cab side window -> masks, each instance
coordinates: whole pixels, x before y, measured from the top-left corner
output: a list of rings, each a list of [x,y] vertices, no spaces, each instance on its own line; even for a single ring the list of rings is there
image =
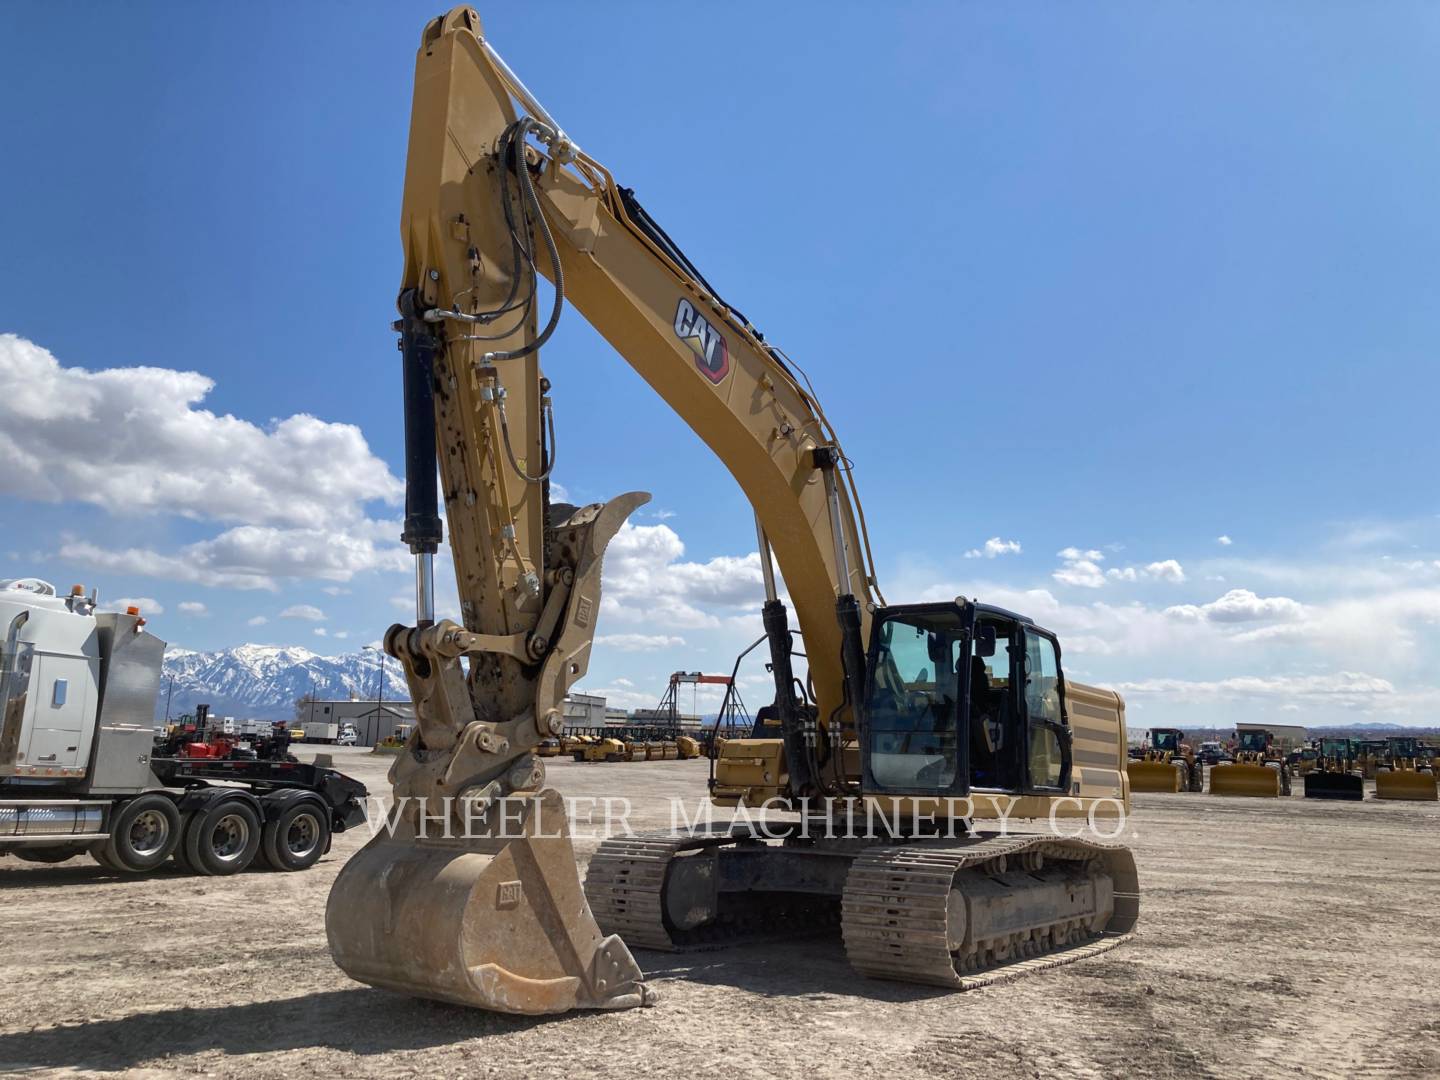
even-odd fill
[[[1050,638],[1032,632],[1025,635],[1026,646],[1024,695],[1028,724],[1028,754],[1029,782],[1032,787],[1059,788],[1063,779],[1063,762],[1060,730],[1063,720],[1061,695],[1063,691],[1055,645]]]

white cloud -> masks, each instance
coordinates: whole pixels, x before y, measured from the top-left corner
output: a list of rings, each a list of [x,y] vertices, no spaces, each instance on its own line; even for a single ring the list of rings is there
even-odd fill
[[[635,652],[654,651],[685,645],[684,637],[664,635],[650,635],[635,633],[621,633],[623,634],[597,635],[594,639],[594,643],[624,652]]]
[[[603,568],[602,610],[606,618],[625,623],[641,623],[653,629],[688,629],[721,627],[725,616],[758,612],[765,596],[758,552],[741,557],[719,556],[702,563],[683,560],[684,545],[669,525],[639,526],[626,522],[608,547]]]
[[[1134,583],[1147,580],[1174,583],[1182,583],[1187,579],[1182,565],[1174,559],[1152,562],[1144,566],[1102,569],[1100,565],[1106,558],[1099,549],[1080,549],[1076,547],[1068,547],[1057,553],[1063,564],[1052,573],[1052,578],[1062,584],[1093,589],[1102,587],[1108,582]],[[965,557],[971,557],[973,553],[967,552]]]
[[[1177,560],[1170,559],[1151,563],[1143,567],[1130,566],[1122,568],[1112,568],[1105,571],[1106,580],[1132,583],[1144,580],[1152,580],[1173,583],[1182,583],[1187,579],[1182,566]]]
[[[1395,687],[1389,680],[1364,673],[1340,671],[1326,674],[1258,676],[1248,675],[1208,681],[1157,678],[1116,684],[1116,689],[1123,694],[1162,696],[1184,701],[1266,698],[1288,700],[1297,698],[1338,700],[1343,703],[1361,704],[1371,699],[1395,694]]]
[[[1171,583],[1183,583],[1186,579],[1185,573],[1180,563],[1173,559],[1162,560],[1145,565],[1144,572],[1150,578]]]
[[[1227,547],[1233,544],[1232,538],[1228,535],[1222,535],[1216,537],[1216,541],[1219,545]]]
[[[1206,621],[1218,623],[1237,623],[1263,621],[1288,621],[1298,619],[1305,613],[1304,605],[1290,598],[1281,596],[1261,597],[1247,589],[1232,589],[1216,600],[1202,605],[1177,605],[1164,609],[1167,616],[1186,621]]]
[[[1104,560],[1104,556],[1099,550],[1091,549],[1084,550],[1069,546],[1058,553],[1063,565],[1052,573],[1053,578],[1063,584],[1088,588],[1101,588],[1105,583],[1105,575],[1098,564]]]
[[[325,586],[320,590],[328,595],[337,597],[351,594],[351,589],[339,586]]]
[[[999,537],[988,538],[982,548],[968,550],[964,554],[964,558],[995,558],[1009,554],[1020,554],[1022,550],[1021,544],[1014,540],[1006,540]]]
[[[194,616],[204,616],[209,614],[207,606],[203,602],[193,601],[183,601],[176,606],[181,613]]]
[[[187,545],[172,555],[141,547],[110,551],[88,541],[72,539],[61,544],[60,557],[119,574],[163,578],[179,582],[223,588],[277,590],[280,577],[347,581],[363,570],[405,571],[409,566],[408,555],[398,541],[385,542],[400,532],[398,521],[357,521],[337,530],[279,529],[271,526],[238,526],[209,539]]]
[[[323,637],[327,636],[327,630],[323,627],[317,627],[313,629],[312,633],[317,636]]]
[[[165,609],[155,598],[143,597],[122,597],[107,601],[102,601],[99,605],[99,610],[113,612],[124,612],[131,607],[138,607],[142,616],[157,616],[164,613]]]
[[[312,605],[304,604],[299,604],[288,607],[280,613],[280,618],[289,618],[313,621],[324,621],[327,617],[322,610]]]
[[[61,365],[49,351],[13,334],[0,334],[0,491],[38,501],[85,501],[118,515],[169,513],[191,518],[316,530],[363,518],[363,505],[373,500],[397,503],[404,486],[371,451],[358,427],[297,414],[262,427],[230,415],[219,415],[199,407],[215,384],[202,374],[154,367],[117,367],[93,371]]]
[[[257,615],[247,620],[247,625],[254,627],[262,626],[266,624],[268,621],[267,617],[263,615]]]

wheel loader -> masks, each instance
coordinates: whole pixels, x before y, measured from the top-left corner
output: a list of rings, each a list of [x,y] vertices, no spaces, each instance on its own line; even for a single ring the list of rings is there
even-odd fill
[[[1377,799],[1413,801],[1436,801],[1440,794],[1437,790],[1436,772],[1432,761],[1423,755],[1418,739],[1406,736],[1387,738],[1387,746],[1384,755],[1377,764],[1375,775],[1375,794]]]
[[[1137,792],[1200,792],[1203,788],[1203,770],[1189,745],[1184,742],[1184,731],[1172,728],[1151,728],[1150,733],[1150,746],[1138,759],[1129,761],[1127,767],[1131,790]]]
[[[1232,763],[1220,763],[1210,769],[1210,794],[1224,796],[1280,797],[1291,795],[1290,775],[1285,762],[1273,749],[1273,737],[1269,731],[1247,729],[1236,732],[1237,747]]]
[[[835,925],[855,975],[964,989],[1103,952],[1122,942],[1138,918],[1138,880],[1131,851],[1095,833],[1116,834],[1129,808],[1123,700],[1067,678],[1057,637],[1025,616],[969,599],[891,604],[879,584],[855,479],[857,471],[801,369],[715,289],[635,196],[557,124],[488,42],[475,10],[461,6],[425,26],[417,56],[401,225],[404,265],[397,308],[405,424],[406,494],[403,538],[416,559],[416,622],[388,630],[383,647],[404,666],[417,728],[390,771],[395,817],[337,875],[325,916],[331,955],[352,978],[384,988],[504,1012],[534,1014],[640,1006],[653,998],[630,949],[712,948],[752,936],[808,938]],[[637,491],[583,507],[555,500],[557,371],[542,371],[541,352],[566,308],[577,310],[724,464],[754,510],[776,725],[765,738],[729,739],[716,763],[714,803],[765,809],[764,822],[604,839],[582,887],[563,799],[546,782],[536,746],[563,730],[562,699],[587,670],[601,605],[601,564],[607,543],[648,496]],[[442,491],[464,625],[435,617],[433,570]],[[915,491],[931,491],[937,462],[954,462],[963,447],[948,431],[907,432]],[[1054,831],[1016,831],[1026,818],[1058,824]]]
[[[1309,798],[1358,801],[1364,798],[1364,782],[1357,765],[1357,749],[1353,739],[1325,737],[1321,739],[1312,769],[1304,775],[1304,797]]]

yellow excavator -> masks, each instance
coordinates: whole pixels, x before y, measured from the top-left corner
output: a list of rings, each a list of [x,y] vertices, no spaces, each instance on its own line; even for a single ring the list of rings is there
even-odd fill
[[[1139,758],[1128,762],[1127,767],[1131,790],[1137,792],[1200,792],[1203,788],[1203,767],[1195,757],[1191,747],[1184,742],[1184,731],[1171,728],[1151,728],[1150,733],[1150,745]]]
[[[768,936],[805,935],[838,922],[849,962],[859,974],[960,989],[1102,951],[1122,941],[1138,917],[1138,879],[1129,849],[1085,834],[1085,816],[1113,825],[1129,808],[1123,704],[1118,695],[1066,680],[1056,637],[1025,617],[968,600],[889,605],[877,585],[853,470],[804,373],[715,290],[634,197],[562,130],[494,50],[472,8],[460,7],[426,25],[418,52],[401,226],[405,263],[398,303],[406,446],[405,540],[416,557],[416,625],[391,627],[383,645],[404,666],[418,726],[391,769],[393,816],[338,874],[325,914],[330,951],[342,970],[368,984],[508,1013],[641,1006],[651,997],[628,945],[659,949],[711,948],[758,928]],[[562,797],[548,786],[536,746],[562,732],[561,700],[587,669],[600,602],[602,556],[609,540],[647,496],[636,492],[582,508],[552,500],[549,480],[557,459],[552,386],[539,357],[567,303],[584,316],[724,463],[754,508],[765,594],[762,616],[775,686],[776,738],[729,740],[717,765],[715,802],[766,807],[765,829],[704,830],[604,840],[582,887]],[[442,538],[436,479],[438,461],[463,625],[434,617],[433,557]],[[984,831],[985,819],[1050,818],[1061,827],[1046,832]],[[794,610],[809,671],[797,672],[797,634],[777,587],[777,563]],[[927,463],[954,449],[907,436]],[[757,757],[774,768],[746,772]]]

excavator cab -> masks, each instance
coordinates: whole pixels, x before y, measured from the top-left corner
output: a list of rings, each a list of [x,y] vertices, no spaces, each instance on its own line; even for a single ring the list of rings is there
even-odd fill
[[[1067,792],[1073,760],[1056,638],[1021,616],[996,608],[963,602],[881,608],[875,616],[866,669],[861,745],[864,793],[963,798],[973,790],[1019,794]]]

